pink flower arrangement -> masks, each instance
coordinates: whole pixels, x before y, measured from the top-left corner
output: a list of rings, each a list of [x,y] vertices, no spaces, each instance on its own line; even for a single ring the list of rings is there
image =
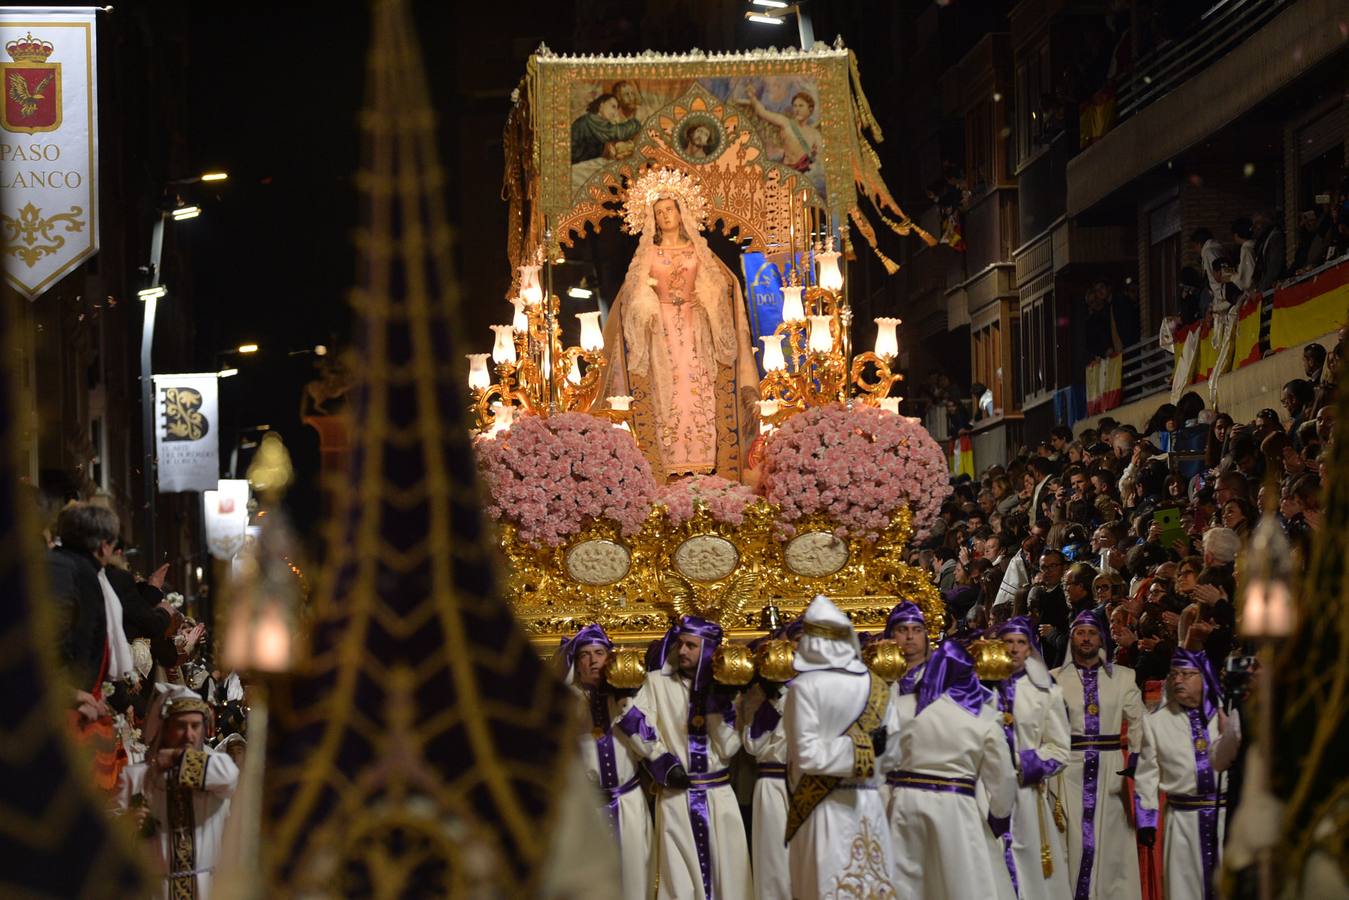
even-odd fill
[[[700,500],[706,505],[714,520],[720,523],[735,526],[742,524],[746,507],[758,498],[749,486],[714,475],[695,475],[669,484],[660,491],[657,501],[666,507],[669,520],[676,526],[686,523],[694,515],[694,502]]]
[[[558,547],[581,530],[590,521],[604,517],[617,523],[625,537],[639,533],[658,491],[648,463],[628,432],[613,427],[608,421],[583,413],[564,413],[545,418],[532,415],[518,416],[510,429],[477,443],[478,466],[489,491],[487,511],[494,519],[516,525],[519,540],[529,545]]]
[[[916,536],[923,537],[950,491],[947,462],[943,451],[918,420],[860,404],[849,410],[839,404],[814,408],[792,417],[765,440],[762,490],[767,499],[781,507],[780,521],[790,524],[809,514],[824,513],[837,524],[840,537],[860,535],[873,543],[901,505],[910,507]]]

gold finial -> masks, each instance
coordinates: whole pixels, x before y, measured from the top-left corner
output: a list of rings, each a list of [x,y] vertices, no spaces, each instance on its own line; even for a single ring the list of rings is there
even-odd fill
[[[295,479],[290,456],[279,434],[270,430],[263,437],[256,454],[247,471],[247,479],[254,490],[266,501],[278,501]]]

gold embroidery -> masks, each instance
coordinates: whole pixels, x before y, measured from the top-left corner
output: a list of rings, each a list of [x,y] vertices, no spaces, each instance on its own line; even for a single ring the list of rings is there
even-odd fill
[[[854,778],[868,778],[874,773],[874,750],[870,741],[870,732],[879,727],[889,698],[889,688],[885,681],[874,674],[868,673],[869,691],[867,702],[862,713],[849,727],[846,733],[854,745]],[[785,840],[789,842],[814,809],[842,781],[841,777],[807,774],[801,778],[796,788],[790,792]]]
[[[860,827],[850,847],[848,864],[824,895],[824,900],[890,900],[898,896],[891,877],[882,840],[889,840],[888,834],[883,838],[872,832],[870,820],[863,816],[860,821]]]
[[[179,784],[183,787],[193,790],[204,790],[204,782],[207,759],[207,755],[204,751],[188,749],[184,751],[179,772]]]
[[[195,753],[204,757],[199,751],[186,751],[181,764],[179,778],[169,780],[166,800],[168,819],[171,865],[169,881],[169,890],[172,900],[196,900],[195,821],[192,790],[185,780],[190,777],[188,773],[188,753]],[[200,762],[204,771],[204,758]]]
[[[0,214],[0,223],[3,227],[7,253],[19,257],[30,269],[43,257],[57,252],[66,244],[65,238],[52,232],[60,222],[65,224],[65,233],[83,232],[85,223],[79,216],[83,215],[82,207],[72,206],[68,212],[42,217],[42,211],[30,202],[20,209],[18,219]],[[39,238],[47,243],[39,244]]]

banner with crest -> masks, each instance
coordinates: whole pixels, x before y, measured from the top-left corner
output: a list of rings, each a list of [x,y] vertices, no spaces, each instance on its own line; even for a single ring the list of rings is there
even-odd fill
[[[7,58],[0,66],[4,95],[0,115],[0,230],[3,234],[5,278],[11,286],[30,300],[35,299],[98,250],[97,69],[94,8],[61,11],[9,8],[0,10],[0,38]]]
[[[217,489],[219,481],[218,373],[154,375],[157,414],[156,423],[156,445],[159,492],[204,491]]]

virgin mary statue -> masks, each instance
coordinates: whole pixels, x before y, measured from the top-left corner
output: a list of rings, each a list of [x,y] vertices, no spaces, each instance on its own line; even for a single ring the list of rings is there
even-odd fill
[[[746,452],[757,431],[758,372],[752,353],[747,316],[739,281],[709,247],[700,230],[706,217],[706,202],[695,179],[673,169],[651,169],[638,178],[629,189],[624,208],[627,230],[639,234],[639,243],[606,324],[607,382],[599,396],[632,395],[633,430],[658,479],[713,473],[732,480],[744,480]]]

